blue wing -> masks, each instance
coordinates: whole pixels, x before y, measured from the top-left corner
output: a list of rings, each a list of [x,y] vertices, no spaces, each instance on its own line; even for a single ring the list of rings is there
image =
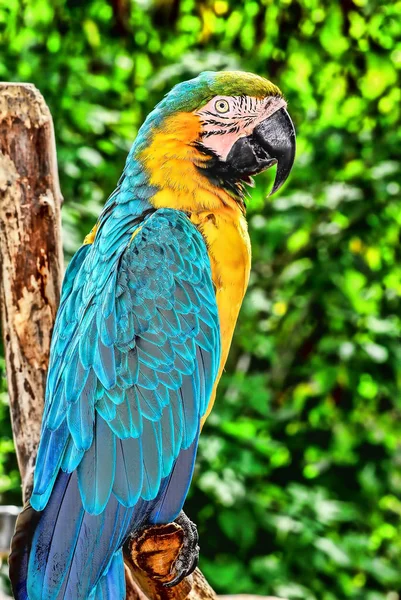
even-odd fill
[[[59,501],[48,499],[59,494],[62,499],[76,480],[75,505],[80,500],[79,527],[93,519],[121,512],[117,507],[129,509],[149,504],[152,521],[172,520],[181,507],[190,482],[201,418],[206,410],[220,362],[220,337],[218,315],[208,254],[203,238],[183,212],[163,208],[145,218],[139,227],[124,228],[125,235],[104,225],[92,246],[83,246],[71,262],[67,273],[53,336],[41,441],[38,453],[31,504],[38,512]],[[70,551],[69,558],[80,549],[74,530],[64,552]],[[120,534],[105,554],[110,562],[123,541]],[[39,574],[40,582],[30,588],[43,589],[43,574]],[[60,589],[64,574],[53,585]],[[173,480],[170,498],[165,492]],[[45,551],[51,556],[50,541]],[[61,472],[66,483],[60,482]]]

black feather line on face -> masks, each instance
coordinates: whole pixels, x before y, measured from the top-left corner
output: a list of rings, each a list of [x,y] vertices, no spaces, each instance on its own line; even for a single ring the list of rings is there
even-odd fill
[[[244,95],[231,98],[231,112],[227,115],[215,112],[212,110],[207,110],[200,113],[202,127],[215,126],[218,128],[215,132],[209,132],[205,134],[201,134],[201,137],[209,137],[214,134],[221,135],[220,129],[231,128],[240,124],[243,128],[247,127],[260,116],[260,109],[266,109],[274,100],[273,96],[264,99],[260,99],[253,97]]]
[[[238,133],[240,130],[240,126],[236,124],[231,125],[230,123],[230,127],[228,130],[228,128],[224,130],[221,129],[212,131],[201,131],[200,136],[201,140],[215,135],[223,135],[231,133]]]
[[[223,135],[227,134],[227,130],[223,130],[219,129],[221,130],[207,131],[201,131],[200,136],[201,139],[210,137],[214,135]]]
[[[209,119],[208,121],[204,120],[202,121],[202,125],[215,125],[221,127],[228,127],[232,124],[229,122],[222,122],[215,119]]]
[[[197,166],[198,170],[209,179],[212,184],[225,190],[233,197],[240,207],[242,212],[245,213],[245,202],[246,190],[242,181],[237,178],[232,172],[226,162],[221,160],[217,153],[216,153],[211,149],[206,147],[200,142],[194,142],[193,145],[198,151],[209,158],[205,166]]]
[[[215,117],[217,116],[216,113],[209,111],[205,111],[201,114],[206,115],[211,117]],[[224,115],[219,113],[219,118],[224,119],[230,119],[233,117],[229,115],[225,116]],[[208,122],[210,121],[205,121]]]

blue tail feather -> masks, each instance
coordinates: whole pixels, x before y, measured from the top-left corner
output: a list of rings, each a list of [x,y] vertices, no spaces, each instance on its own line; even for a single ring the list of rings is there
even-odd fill
[[[122,547],[129,534],[147,523],[164,523],[172,521],[181,510],[193,471],[198,435],[189,449],[181,452],[169,476],[162,479],[157,497],[150,501],[139,500],[133,508],[125,508],[112,493],[102,514],[92,515],[84,510],[79,490],[77,473],[59,473],[48,504],[42,512],[35,511],[29,504],[18,519],[10,557],[10,577],[13,583],[13,592],[16,600],[121,600],[125,597],[125,586]]]
[[[122,550],[119,550],[113,557],[108,570],[105,575],[101,577],[98,584],[89,597],[89,600],[124,600],[126,591],[125,587],[124,564]]]

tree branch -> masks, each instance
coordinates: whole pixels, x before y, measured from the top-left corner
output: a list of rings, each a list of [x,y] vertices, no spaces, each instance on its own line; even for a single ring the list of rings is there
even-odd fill
[[[34,462],[39,439],[51,334],[58,305],[62,273],[62,257],[60,211],[61,197],[58,178],[53,127],[50,113],[42,97],[33,85],[0,84],[0,246],[2,319],[11,413],[15,445],[22,482],[24,501],[30,496]]]

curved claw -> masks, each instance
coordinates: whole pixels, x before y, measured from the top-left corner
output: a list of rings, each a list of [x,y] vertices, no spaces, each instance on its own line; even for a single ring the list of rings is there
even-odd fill
[[[186,577],[192,573],[197,567],[199,560],[198,532],[195,524],[182,511],[175,521],[184,530],[184,540],[180,551],[173,565],[172,571],[177,573],[176,577],[172,580],[163,584],[165,587],[170,588],[175,586],[181,582]]]
[[[188,576],[192,574],[198,566],[199,562],[199,556],[200,548],[198,544],[195,549],[195,553],[193,557],[193,561],[191,566],[188,571],[186,576]]]

